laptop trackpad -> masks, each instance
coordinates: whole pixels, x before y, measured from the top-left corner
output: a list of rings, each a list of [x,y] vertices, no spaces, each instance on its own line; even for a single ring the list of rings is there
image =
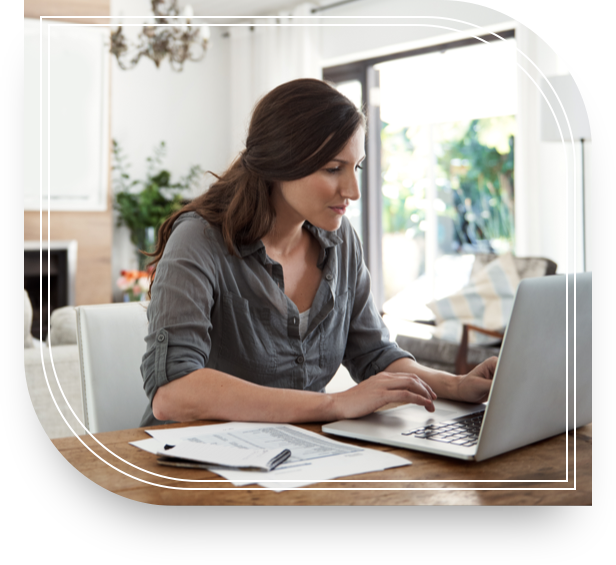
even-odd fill
[[[441,421],[453,419],[461,415],[459,411],[445,408],[436,408],[435,412],[431,413],[426,411],[423,407],[417,406],[409,406],[395,413],[399,417],[403,417],[406,422],[416,422],[418,426],[425,425]]]
[[[452,419],[485,409],[483,405],[470,404],[453,402],[449,401],[438,400],[434,402],[436,410],[433,413],[427,412],[424,407],[410,404],[387,410],[373,413],[368,416],[353,421],[356,425],[362,422],[371,428],[375,423],[380,427],[402,431],[406,431],[414,428]]]

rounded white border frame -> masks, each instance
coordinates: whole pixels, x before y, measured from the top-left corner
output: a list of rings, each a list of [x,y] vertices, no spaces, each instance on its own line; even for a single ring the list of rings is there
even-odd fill
[[[111,464],[90,448],[73,429],[62,413],[51,390],[41,348],[41,362],[48,390],[56,408],[67,426],[84,447],[108,466],[122,474],[145,484],[175,490],[193,491],[210,490],[241,491],[255,489],[238,487],[206,488],[187,488],[154,483],[135,477]],[[540,87],[518,61],[517,66],[537,88],[550,110],[558,128],[565,155],[567,185],[566,212],[568,219],[570,191],[574,194],[573,213],[574,231],[577,217],[577,203],[575,198],[577,183],[576,154],[572,151],[573,165],[573,187],[570,186],[570,179],[567,149],[560,123],[550,102]],[[216,27],[264,26],[271,27],[330,27],[334,26],[357,27],[427,27],[459,32],[468,31],[430,24],[318,24],[269,23],[265,24],[246,23],[238,24],[189,24],[192,28],[206,25]],[[58,19],[116,19],[110,16],[40,16],[40,66],[39,70],[40,88],[40,216],[41,220],[40,233],[40,259],[42,262],[42,179],[43,175],[42,158],[42,83],[43,21]],[[106,451],[124,463],[149,475],[174,481],[195,483],[228,481],[226,479],[192,480],[161,475],[141,468],[117,455],[94,437],[77,416],[67,399],[57,376],[50,343],[49,348],[50,360],[56,381],[66,405],[87,434]],[[407,491],[442,490],[469,490],[473,491],[496,490],[576,490],[576,405],[574,411],[574,486],[570,488],[536,488],[528,489],[494,488],[345,488],[308,489],[318,491],[343,490],[403,490]],[[506,482],[520,483],[529,482],[568,482],[568,434],[566,434],[566,480],[416,480],[408,479],[374,480],[318,480],[318,482],[365,482],[372,483],[395,482],[439,483]],[[397,16],[396,19],[425,19],[444,20],[468,25],[484,35],[490,34],[502,41],[507,41],[496,33],[466,21],[440,16]],[[569,119],[561,100],[546,76],[532,60],[516,46],[515,50],[530,63],[550,87],[559,104],[565,119],[570,138],[574,140]],[[391,16],[283,16],[292,19],[395,19]],[[47,176],[48,184],[48,200],[50,192],[50,111],[50,67],[48,63],[47,97],[48,117],[48,159]],[[573,370],[574,402],[576,398],[576,285],[574,277],[574,335]],[[192,19],[274,19],[274,16],[197,16]],[[48,27],[87,26],[106,27],[110,24],[53,24]],[[566,238],[566,274],[569,275],[569,242]],[[568,323],[566,329],[566,371],[568,375]],[[50,241],[50,216],[51,208],[48,204],[47,211],[48,221],[47,240]],[[566,316],[569,320],[568,285],[566,285]],[[123,19],[148,19],[152,16],[123,16]],[[291,479],[273,479],[265,482],[298,482]],[[47,50],[48,62],[50,58],[50,31],[47,37]],[[577,250],[574,244],[573,255],[574,267],[577,263]],[[475,35],[468,36],[487,44],[491,43]],[[49,301],[50,284],[48,272],[47,297]],[[122,24],[132,28],[143,24]],[[305,487],[284,489],[287,490],[306,490]],[[42,303],[42,279],[41,275],[40,298]],[[566,414],[566,426],[568,429],[568,408]],[[568,386],[566,392],[566,403],[568,407]],[[162,24],[170,27],[174,24]],[[42,310],[40,321],[42,327]]]

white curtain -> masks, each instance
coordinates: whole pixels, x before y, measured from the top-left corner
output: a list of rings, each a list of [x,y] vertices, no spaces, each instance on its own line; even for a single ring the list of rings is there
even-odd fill
[[[312,15],[311,10],[316,5],[304,3],[287,12],[280,12],[276,18],[260,19],[253,21],[255,25],[252,29],[248,26],[236,26],[230,28],[230,77],[231,133],[230,160],[244,147],[250,115],[255,103],[266,93],[280,84],[298,78],[322,78],[319,48],[320,42],[319,27],[274,25],[271,24],[287,24],[318,23],[317,19],[292,18],[288,16],[301,16]]]

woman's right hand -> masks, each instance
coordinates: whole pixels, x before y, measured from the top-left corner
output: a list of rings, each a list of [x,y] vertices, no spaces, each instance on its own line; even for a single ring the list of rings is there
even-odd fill
[[[337,419],[345,419],[358,418],[371,413],[389,403],[413,403],[425,407],[427,411],[434,412],[435,408],[433,402],[437,397],[429,385],[416,375],[409,373],[403,373],[381,372],[343,392],[333,394]]]

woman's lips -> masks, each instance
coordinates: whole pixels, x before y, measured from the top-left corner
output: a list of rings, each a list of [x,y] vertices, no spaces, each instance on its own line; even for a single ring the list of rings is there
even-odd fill
[[[338,214],[343,215],[344,215],[346,208],[346,206],[331,206],[330,208]]]

